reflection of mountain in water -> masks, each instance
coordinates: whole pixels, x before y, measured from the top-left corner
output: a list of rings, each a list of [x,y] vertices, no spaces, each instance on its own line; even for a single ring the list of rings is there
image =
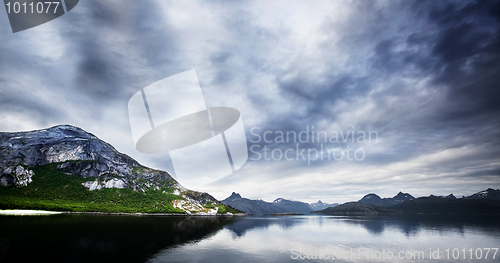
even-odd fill
[[[418,235],[421,231],[448,232],[463,233],[465,228],[474,228],[480,231],[490,233],[494,232],[500,234],[499,216],[486,216],[482,217],[474,216],[463,216],[427,215],[400,215],[396,216],[385,216],[387,217],[373,216],[349,217],[345,219],[346,223],[359,225],[365,228],[373,235],[379,235],[388,230],[396,230],[403,233],[407,236],[413,236]]]
[[[230,230],[236,234],[236,236],[240,237],[245,235],[247,231],[258,228],[267,228],[273,225],[277,225],[283,229],[289,229],[298,224],[302,222],[299,217],[277,217],[279,218],[271,217],[245,217],[235,221],[231,224],[226,226],[225,228]]]
[[[0,217],[0,262],[143,262],[159,251],[174,245],[179,245],[190,242],[197,242],[214,234],[235,220],[234,218],[222,217],[191,217],[177,216],[173,217],[153,216],[104,216],[82,215],[63,215],[59,216],[25,217]]]

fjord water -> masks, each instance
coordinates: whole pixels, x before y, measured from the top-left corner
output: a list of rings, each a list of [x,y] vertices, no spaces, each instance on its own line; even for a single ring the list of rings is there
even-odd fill
[[[500,226],[498,217],[484,216],[426,216],[420,215],[389,217],[342,217],[310,215],[305,216],[255,217],[234,217],[134,216],[72,215],[60,215],[23,217],[13,216],[0,216],[0,262],[228,262],[447,262],[500,262],[500,251],[493,260],[494,249],[489,250],[488,258],[484,259],[488,248],[500,248]]]

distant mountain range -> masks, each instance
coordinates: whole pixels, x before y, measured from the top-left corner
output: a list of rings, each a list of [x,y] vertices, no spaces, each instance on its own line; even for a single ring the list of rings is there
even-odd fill
[[[491,214],[500,215],[500,189],[488,189],[469,196],[457,199],[453,194],[446,196],[433,196],[415,198],[409,194],[399,193],[392,198],[381,198],[375,194],[371,194],[365,195],[362,199],[357,202],[350,202],[337,206],[318,211],[312,213],[316,213],[334,215],[362,215],[411,213],[432,214]]]
[[[412,213],[421,213],[444,214],[500,214],[500,200],[496,199],[480,198],[462,198],[458,199],[456,198],[436,196],[431,196],[427,197],[422,197],[412,200],[390,207],[392,209]]]
[[[312,213],[316,213],[338,215],[361,215],[415,213],[436,213],[459,214],[500,214],[500,190],[490,189],[460,198],[456,198],[452,193],[446,196],[439,196],[431,195],[427,197],[414,198],[411,194],[400,192],[393,197],[389,198],[382,198],[376,194],[372,193],[366,195],[357,202],[350,202],[340,205],[337,203],[331,204],[327,204],[320,201],[308,204],[304,202],[287,200],[283,198],[279,198],[271,202],[266,202],[262,200],[253,200],[241,197],[238,193],[233,192],[231,196],[221,201],[224,204],[232,207],[249,214],[273,214],[298,213],[303,214]]]
[[[300,213],[304,214],[334,206],[338,205],[337,203],[331,204],[324,203],[321,201],[314,203],[309,204],[304,202],[297,201],[293,201],[282,198],[278,198],[271,202],[266,202],[262,200],[252,200],[247,198],[243,198],[237,193],[233,192],[229,197],[221,201],[224,204],[232,207],[249,214],[269,214],[292,213]]]
[[[331,207],[323,210],[312,212],[315,213],[331,215],[366,215],[389,214],[400,214],[404,212],[388,208],[369,204],[357,202],[348,202],[341,205],[335,207]]]

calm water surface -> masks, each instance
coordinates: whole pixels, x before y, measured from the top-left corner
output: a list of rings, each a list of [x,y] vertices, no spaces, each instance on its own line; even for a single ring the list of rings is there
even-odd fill
[[[300,216],[265,217],[192,217],[56,215],[31,217],[0,216],[0,262],[279,262],[500,262],[500,252],[495,252],[500,246],[500,217],[464,217],[422,216],[366,217]]]

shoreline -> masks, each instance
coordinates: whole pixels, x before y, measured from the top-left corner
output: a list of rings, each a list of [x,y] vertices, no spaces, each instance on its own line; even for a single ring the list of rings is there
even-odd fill
[[[32,210],[12,209],[8,209],[6,210],[0,210],[0,215],[19,216],[32,216],[47,215],[51,215],[62,214],[63,212],[54,211],[38,210]]]
[[[225,217],[240,216],[246,216],[246,214],[231,214],[233,213],[225,214],[219,214],[197,213],[186,214],[180,213],[134,213],[112,212],[85,212],[63,211],[53,211],[41,210],[7,209],[5,210],[0,210],[0,216],[4,215],[9,216],[31,216],[50,215],[73,214],[103,215],[122,215],[145,216],[221,216]]]

